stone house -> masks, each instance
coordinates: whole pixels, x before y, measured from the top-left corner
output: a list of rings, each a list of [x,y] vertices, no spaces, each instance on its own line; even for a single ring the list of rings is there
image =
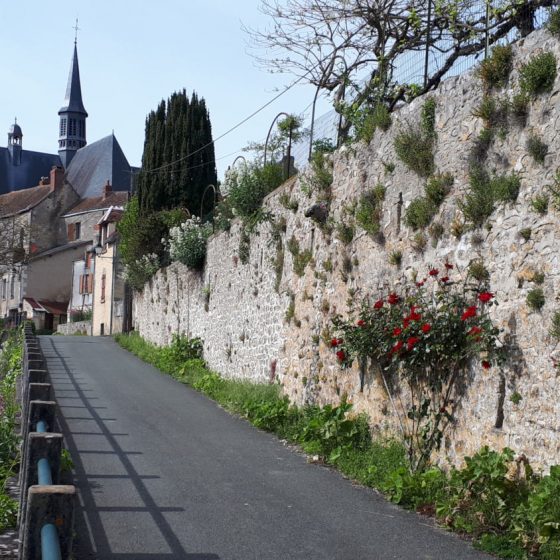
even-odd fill
[[[72,187],[63,179],[63,170],[59,167],[53,167],[49,178],[43,178],[38,186],[0,195],[0,230],[2,234],[0,241],[0,317],[7,319],[9,323],[18,323],[23,312],[23,301],[25,297],[42,298],[49,301],[61,302],[68,298],[66,291],[60,284],[60,271],[69,255],[76,249],[76,242],[67,248],[71,252],[60,250],[68,241],[59,217],[78,202],[79,197]],[[53,248],[59,249],[53,253]]]

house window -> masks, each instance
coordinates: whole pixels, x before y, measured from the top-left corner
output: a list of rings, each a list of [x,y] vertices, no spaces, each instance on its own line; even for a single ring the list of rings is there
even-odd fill
[[[81,222],[76,222],[75,225],[75,238],[76,240],[80,239],[81,233]]]
[[[79,280],[79,292],[81,295],[86,294],[91,294],[93,285],[93,274],[83,274],[85,275],[80,275]]]
[[[105,301],[106,278],[106,274],[104,273],[103,273],[101,279],[101,294],[100,299],[101,303],[104,303]]]

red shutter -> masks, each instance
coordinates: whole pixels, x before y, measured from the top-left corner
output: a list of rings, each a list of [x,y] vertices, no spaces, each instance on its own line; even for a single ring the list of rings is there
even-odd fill
[[[80,275],[79,280],[79,293],[82,294],[84,293],[84,275]]]
[[[67,225],[67,233],[68,241],[74,241],[75,239],[75,224],[73,223]]]
[[[88,293],[92,293],[93,281],[93,274],[89,274],[88,277]]]

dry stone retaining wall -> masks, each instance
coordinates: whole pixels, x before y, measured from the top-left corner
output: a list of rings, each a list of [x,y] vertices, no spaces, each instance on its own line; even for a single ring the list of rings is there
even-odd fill
[[[383,244],[357,227],[353,241],[346,246],[333,234],[326,234],[303,213],[316,199],[307,195],[309,181],[304,177],[289,181],[265,200],[266,209],[286,220],[283,246],[294,235],[302,250],[309,249],[313,256],[302,277],[293,272],[293,257],[286,249],[279,291],[275,289],[277,252],[270,224],[261,224],[258,234],[251,237],[250,262],[242,264],[238,255],[240,224],[234,223],[230,232],[216,234],[209,242],[207,264],[202,273],[194,273],[177,263],[160,272],[135,299],[135,325],[142,335],[159,344],[167,344],[176,332],[202,337],[208,365],[225,376],[248,378],[258,381],[277,379],[294,402],[336,403],[346,393],[357,411],[366,411],[377,429],[393,431],[398,424],[382,385],[373,374],[367,376],[364,391],[360,393],[357,369],[342,371],[325,341],[334,314],[346,312],[348,298],[387,292],[413,276],[447,260],[457,265],[454,274],[464,273],[470,262],[480,258],[490,273],[490,286],[500,305],[493,308],[493,318],[513,348],[508,365],[503,371],[475,369],[455,426],[446,440],[442,456],[456,463],[485,444],[498,448],[508,445],[543,467],[560,461],[560,408],[558,374],[551,361],[558,353],[557,344],[548,333],[552,315],[560,306],[560,242],[559,211],[551,209],[542,217],[529,205],[535,194],[544,194],[560,164],[560,78],[551,92],[532,101],[526,125],[511,123],[505,136],[494,141],[487,162],[488,169],[497,173],[518,173],[522,184],[516,203],[499,205],[483,228],[454,236],[452,224],[463,220],[458,205],[468,186],[468,156],[471,148],[484,123],[472,114],[483,98],[483,85],[473,72],[445,81],[433,96],[437,103],[435,164],[438,171],[454,175],[455,183],[435,219],[444,226],[444,233],[434,248],[430,242],[421,254],[413,248],[414,233],[402,219],[411,200],[423,194],[425,182],[396,159],[393,144],[396,133],[408,123],[417,122],[424,99],[420,98],[396,112],[389,132],[377,132],[369,146],[361,143],[340,149],[334,156],[334,175],[330,216],[337,222],[348,221],[348,207],[365,191],[381,183],[386,189],[382,220]],[[552,50],[560,61],[560,43],[545,31],[538,31],[516,45],[510,88],[496,94],[511,97],[517,90],[518,67],[540,51]],[[545,304],[541,312],[531,311],[525,301],[535,272],[544,272]],[[536,132],[549,147],[544,165],[535,162],[525,147],[530,134]],[[300,204],[296,212],[285,209],[278,198],[285,193]],[[394,251],[402,251],[402,266],[390,265],[388,256]],[[519,231],[531,227],[531,238],[525,241]],[[522,396],[518,404],[509,400],[513,392]],[[293,308],[294,317],[288,322],[285,315]]]

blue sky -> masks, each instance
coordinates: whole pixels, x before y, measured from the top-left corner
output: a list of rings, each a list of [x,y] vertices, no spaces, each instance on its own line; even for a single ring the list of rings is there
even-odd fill
[[[2,76],[0,92],[0,125],[6,133],[15,116],[22,128],[24,149],[51,152],[57,151],[58,111],[63,101],[73,47],[75,17],[79,18],[78,48],[84,105],[89,113],[87,139],[92,142],[114,131],[131,164],[140,165],[143,146],[145,117],[164,97],[179,89],[195,90],[206,99],[211,116],[214,138],[226,131],[267,101],[294,79],[290,74],[271,74],[260,68],[249,54],[248,38],[241,29],[241,25],[264,27],[268,21],[258,10],[259,0],[158,0],[104,0],[72,2],[56,0],[20,0],[16,2],[1,1],[0,6],[0,47],[2,54]],[[315,89],[309,86],[297,86],[252,120],[215,144],[219,176],[249,140],[263,140],[273,118],[280,111],[299,113],[310,105]],[[318,116],[330,109],[325,100],[318,108]]]

